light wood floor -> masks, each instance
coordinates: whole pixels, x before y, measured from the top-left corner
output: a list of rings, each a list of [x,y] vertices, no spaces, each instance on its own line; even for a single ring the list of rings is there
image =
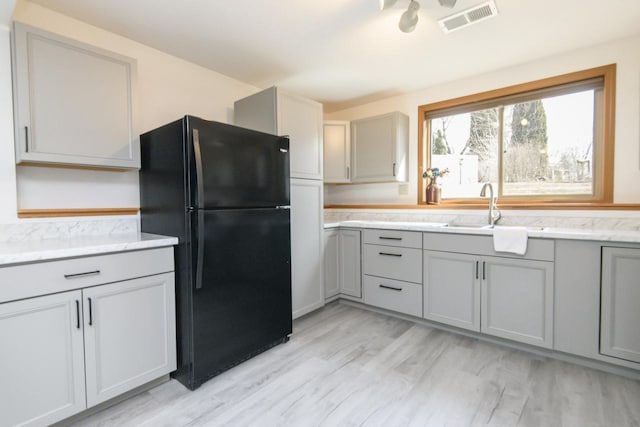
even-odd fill
[[[85,426],[303,426],[539,426],[616,427],[640,425],[640,382],[480,341],[338,303],[332,303],[323,309],[296,321],[292,341],[273,349],[211,380],[192,393],[175,381],[168,382],[75,424]]]

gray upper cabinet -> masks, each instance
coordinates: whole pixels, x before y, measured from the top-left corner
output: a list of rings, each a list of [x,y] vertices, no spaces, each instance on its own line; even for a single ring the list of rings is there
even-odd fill
[[[351,182],[357,183],[372,182],[392,182],[397,181],[404,182],[408,181],[408,152],[409,130],[409,117],[399,112],[395,112],[377,116],[351,121],[351,138],[352,160]]]
[[[323,139],[322,104],[276,87],[272,87],[235,102],[234,107],[234,121],[236,125],[263,132],[290,137],[290,172],[291,178],[314,179],[323,179]]]
[[[602,247],[602,273],[601,284],[602,288],[600,350],[602,354],[634,362],[640,362],[640,334],[638,330],[640,322],[640,249],[629,248]]]
[[[350,124],[348,121],[325,121],[323,126],[324,130],[324,183],[348,183],[351,181]]]
[[[135,60],[19,23],[13,23],[13,71],[16,162],[75,165],[94,167],[140,169],[139,141],[134,122],[136,64]]]

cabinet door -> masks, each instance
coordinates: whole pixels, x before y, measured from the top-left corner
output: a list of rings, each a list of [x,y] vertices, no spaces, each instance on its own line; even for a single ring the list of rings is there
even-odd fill
[[[338,294],[340,290],[339,283],[339,277],[338,273],[339,265],[339,250],[338,245],[339,235],[339,231],[335,229],[331,229],[324,232],[324,280],[325,298],[329,298]]]
[[[351,171],[350,168],[350,123],[346,121],[324,121],[324,183],[349,183]]]
[[[351,121],[352,161],[352,182],[382,182],[407,181],[408,120],[408,116],[397,112]]]
[[[340,230],[339,241],[339,245],[340,261],[339,266],[340,288],[340,293],[358,298],[362,297],[361,253],[361,236],[359,230]]]
[[[105,401],[170,372],[176,369],[175,301],[173,272],[99,286],[83,290],[84,312],[87,403],[89,407]]]
[[[292,178],[323,179],[323,166],[322,105],[314,101],[282,90],[278,88],[277,111],[278,135],[288,135],[290,139],[290,173]]]
[[[85,409],[84,360],[81,303],[81,291],[73,291],[29,299],[0,305],[0,426],[24,425],[48,425],[68,417]]]
[[[640,334],[638,330],[640,323],[640,249],[602,247],[602,266],[601,289],[602,294],[601,309],[601,336],[600,350],[602,354],[640,363]]]
[[[551,348],[553,343],[553,263],[549,262],[511,259],[507,258],[487,257],[482,259],[482,310],[481,331],[488,334],[529,344]]]
[[[134,60],[15,22],[13,35],[16,157],[18,163],[31,162],[125,168],[140,168],[139,139],[133,123],[135,102],[134,98],[136,65]]]
[[[323,235],[323,181],[292,179],[291,184],[291,238],[292,280],[292,307],[294,319],[312,311],[324,305],[324,290],[322,273]]]
[[[435,321],[475,331],[480,331],[480,274],[478,257],[469,255],[432,251],[424,251],[424,318]]]

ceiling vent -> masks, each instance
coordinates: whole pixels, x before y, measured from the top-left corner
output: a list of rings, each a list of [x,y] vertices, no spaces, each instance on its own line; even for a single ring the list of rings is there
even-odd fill
[[[438,22],[443,32],[448,33],[476,23],[492,17],[497,16],[498,12],[495,4],[493,0],[480,4],[460,12],[441,19]]]

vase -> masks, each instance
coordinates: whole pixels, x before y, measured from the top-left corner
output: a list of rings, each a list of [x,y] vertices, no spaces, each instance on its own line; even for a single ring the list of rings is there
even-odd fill
[[[426,204],[440,204],[441,198],[441,187],[437,184],[437,180],[435,178],[430,180],[430,181],[426,188]]]

